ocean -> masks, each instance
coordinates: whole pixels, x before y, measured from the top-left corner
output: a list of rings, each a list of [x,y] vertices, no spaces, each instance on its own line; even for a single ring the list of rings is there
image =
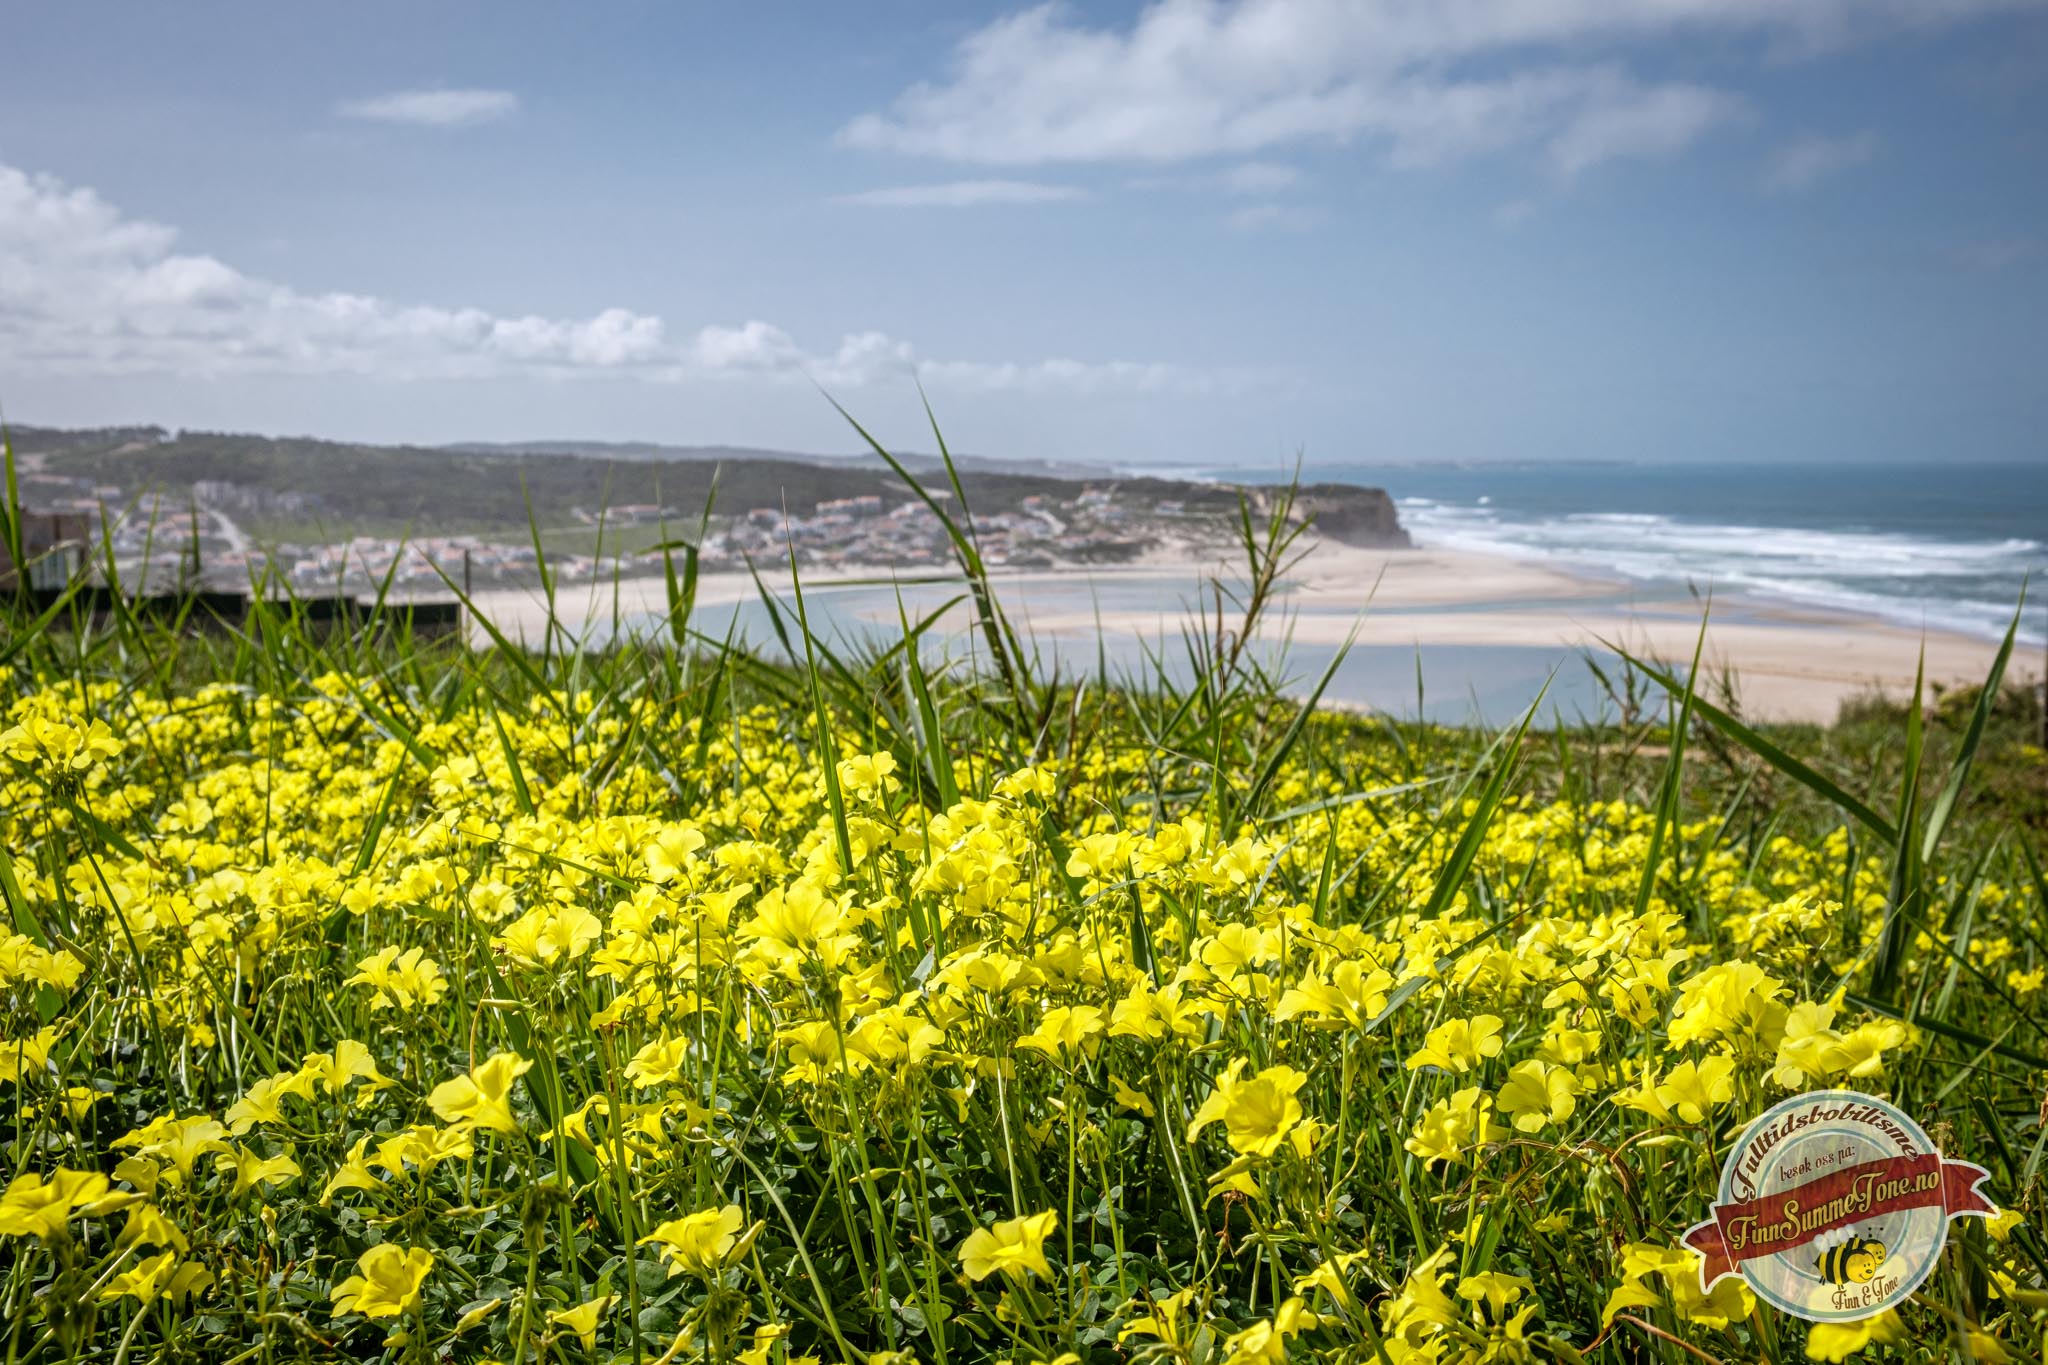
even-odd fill
[[[2036,667],[2048,615],[2048,465],[1974,464],[1846,466],[1778,462],[1706,466],[1687,464],[1306,465],[1302,477],[1386,488],[1416,543],[1537,561],[1612,584],[1613,592],[1562,604],[1594,612],[1644,599],[1684,600],[1687,588],[1715,593],[1717,619],[1737,621],[1785,604],[1994,639],[2003,636],[2025,583],[2032,583],[2020,636],[2033,650],[2017,668]],[[1613,716],[1613,706],[1589,660],[1613,675],[1620,662],[1601,650],[1500,644],[1398,644],[1400,616],[1498,606],[1485,603],[1377,610],[1359,644],[1341,661],[1326,696],[1329,701],[1455,723],[1508,724],[1541,695],[1541,723]],[[1192,606],[1196,584],[1175,576],[1041,575],[1001,585],[1005,601],[1049,666],[1072,678],[1107,668],[1112,677],[1143,678],[1160,666],[1178,680],[1186,671],[1174,630],[1148,637],[1045,634],[1032,629],[1032,618]],[[894,638],[896,590],[870,585],[818,585],[806,591],[815,629],[841,644]],[[719,637],[731,625],[740,637],[776,652],[765,608],[751,602],[701,612],[697,628]],[[1297,692],[1305,691],[1335,655],[1329,646],[1293,644],[1274,660]],[[1172,475],[1268,482],[1287,471],[1245,468],[1173,470]],[[917,584],[902,594],[913,616],[956,594],[959,587]],[[978,643],[971,634],[948,631],[940,652],[972,651]],[[1290,610],[1321,611],[1313,602],[1289,602]]]
[[[2020,638],[2039,645],[2048,624],[2048,451],[2040,463],[1925,462],[1858,465],[1748,461],[1723,464],[1581,463],[1435,465],[1305,464],[1303,478],[1382,486],[1396,499],[1400,520],[1419,544],[1501,554],[1631,585],[1680,587],[1853,613],[1915,628],[1949,630],[1992,639],[2003,637],[2025,583],[2031,582]],[[1222,478],[1272,480],[1273,468],[1202,471]]]

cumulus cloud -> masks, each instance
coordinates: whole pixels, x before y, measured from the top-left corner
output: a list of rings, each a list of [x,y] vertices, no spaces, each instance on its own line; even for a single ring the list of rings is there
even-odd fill
[[[615,307],[586,320],[496,316],[479,310],[410,305],[348,292],[308,293],[245,273],[212,256],[176,252],[173,228],[127,217],[93,191],[0,165],[0,351],[15,364],[112,373],[160,370],[191,373],[348,371],[406,378],[487,373],[511,368],[613,369],[658,363],[667,349],[661,320]]]
[[[1872,160],[1881,148],[1876,133],[1864,131],[1841,137],[1810,135],[1794,139],[1777,148],[1766,165],[1763,182],[1767,189],[1784,193],[1804,189],[1818,181]]]
[[[1075,186],[1006,179],[980,179],[884,188],[837,196],[835,202],[857,206],[895,208],[935,207],[956,208],[995,204],[1037,204],[1070,201],[1085,197],[1084,191]]]
[[[0,363],[16,371],[75,374],[355,374],[394,380],[464,378],[519,374],[552,377],[623,374],[658,383],[753,377],[812,378],[829,386],[850,387],[900,378],[913,372],[980,387],[1150,388],[1166,382],[1201,388],[1207,377],[1164,366],[1055,360],[1029,365],[924,360],[908,343],[871,330],[847,334],[833,350],[808,351],[783,329],[757,319],[738,326],[710,325],[677,340],[659,317],[616,306],[582,319],[500,315],[477,309],[415,304],[344,292],[314,293],[248,274],[212,256],[179,252],[171,227],[126,216],[93,191],[0,163]]]
[[[396,92],[340,103],[335,111],[344,117],[377,122],[432,127],[462,127],[500,120],[518,112],[519,100],[514,92],[491,89],[428,89]]]
[[[1584,0],[1154,0],[1127,26],[1092,26],[1062,6],[1045,4],[1000,18],[961,40],[945,79],[910,86],[885,110],[860,115],[838,132],[844,146],[990,165],[1034,165],[1065,162],[1173,162],[1220,155],[1247,156],[1295,143],[1369,140],[1401,165],[1416,166],[1516,148],[1535,148],[1561,176],[1576,175],[1607,159],[1671,155],[1740,111],[1742,101],[1725,90],[1645,78],[1626,64],[1649,44],[1723,35],[1782,53],[1798,53],[1893,28],[1937,25],[2026,0],[1666,0],[1650,5]]]

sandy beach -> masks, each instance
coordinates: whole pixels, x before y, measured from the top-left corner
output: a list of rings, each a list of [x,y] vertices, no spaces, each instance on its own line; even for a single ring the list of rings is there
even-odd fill
[[[1373,550],[1323,541],[1298,564],[1267,635],[1309,648],[1340,645],[1363,615],[1359,644],[1420,649],[1467,647],[1544,652],[1562,662],[1609,645],[1664,662],[1690,660],[1704,605],[1679,591],[1648,591],[1499,556],[1436,548]],[[1923,647],[1929,683],[1953,685],[1982,681],[1996,653],[1995,643],[1930,625],[1926,632],[1843,614],[1727,596],[1715,600],[1707,629],[1703,665],[1716,688],[1725,676],[1745,716],[1761,720],[1830,722],[1844,700],[1875,691],[1896,697],[1909,694]],[[1005,608],[1038,638],[1093,642],[1099,627],[1113,641],[1155,640],[1176,633],[1203,579],[1229,571],[1218,559],[1167,546],[1134,564],[998,575]],[[902,584],[906,600],[928,609],[959,589],[958,580],[939,572],[882,567],[843,566],[803,577],[806,594],[817,604],[846,603],[854,617],[892,628],[896,620],[894,584]],[[557,594],[557,617],[573,635],[606,638],[615,624],[641,630],[666,610],[664,582],[657,576],[564,585]],[[507,637],[538,644],[549,614],[537,592],[500,588],[477,594],[477,606]],[[699,610],[753,601],[760,590],[747,574],[715,572],[699,579]],[[2012,678],[2039,678],[2040,664],[2031,649],[2013,661]],[[762,579],[787,601],[789,578],[784,567]]]

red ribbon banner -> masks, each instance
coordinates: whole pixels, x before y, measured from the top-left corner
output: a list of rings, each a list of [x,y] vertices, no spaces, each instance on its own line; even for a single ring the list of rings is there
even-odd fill
[[[1741,1262],[1795,1250],[1827,1232],[1894,1211],[1940,1205],[1948,1217],[1969,1214],[1993,1215],[1997,1210],[1975,1187],[1989,1177],[1988,1170],[1967,1162],[1945,1160],[1937,1153],[1864,1162],[1793,1188],[1732,1204],[1714,1204],[1711,1219],[1691,1227],[1682,1240],[1705,1257],[1702,1284],[1709,1289],[1718,1279],[1737,1272]]]

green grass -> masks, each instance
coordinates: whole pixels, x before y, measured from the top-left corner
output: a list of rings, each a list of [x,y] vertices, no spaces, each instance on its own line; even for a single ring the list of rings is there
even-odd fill
[[[1243,642],[1286,625],[1282,582],[1301,541],[1285,516],[1238,520],[1242,566],[1177,642],[1187,667],[1110,680],[1055,672],[1010,622],[960,499],[940,501],[970,631],[903,614],[895,641],[847,650],[813,636],[802,592],[770,600],[774,654],[698,633],[695,549],[670,542],[662,633],[594,652],[560,630],[529,648],[315,629],[284,602],[223,633],[9,602],[0,644],[0,892],[17,934],[0,951],[0,1131],[17,1181],[0,1207],[0,1326],[17,1361],[584,1360],[1055,1362],[1739,1361],[1852,1351],[1858,1341],[1646,1267],[1706,1212],[1723,1154],[1747,1118],[1796,1089],[1848,1084],[1896,1099],[1956,1157],[1987,1165],[2012,1223],[1959,1222],[1938,1273],[1884,1325],[1906,1360],[2038,1359],[2048,1314],[2040,1104],[2047,800],[2034,699],[1999,682],[1914,705],[1860,703],[1832,727],[1751,727],[1677,678],[1631,669],[1608,682],[1648,702],[1601,726],[1556,725],[1542,704],[1497,733],[1318,709],[1319,685]],[[91,1186],[36,1220],[61,1171]],[[1725,1085],[1680,1083],[1727,1061]]]

